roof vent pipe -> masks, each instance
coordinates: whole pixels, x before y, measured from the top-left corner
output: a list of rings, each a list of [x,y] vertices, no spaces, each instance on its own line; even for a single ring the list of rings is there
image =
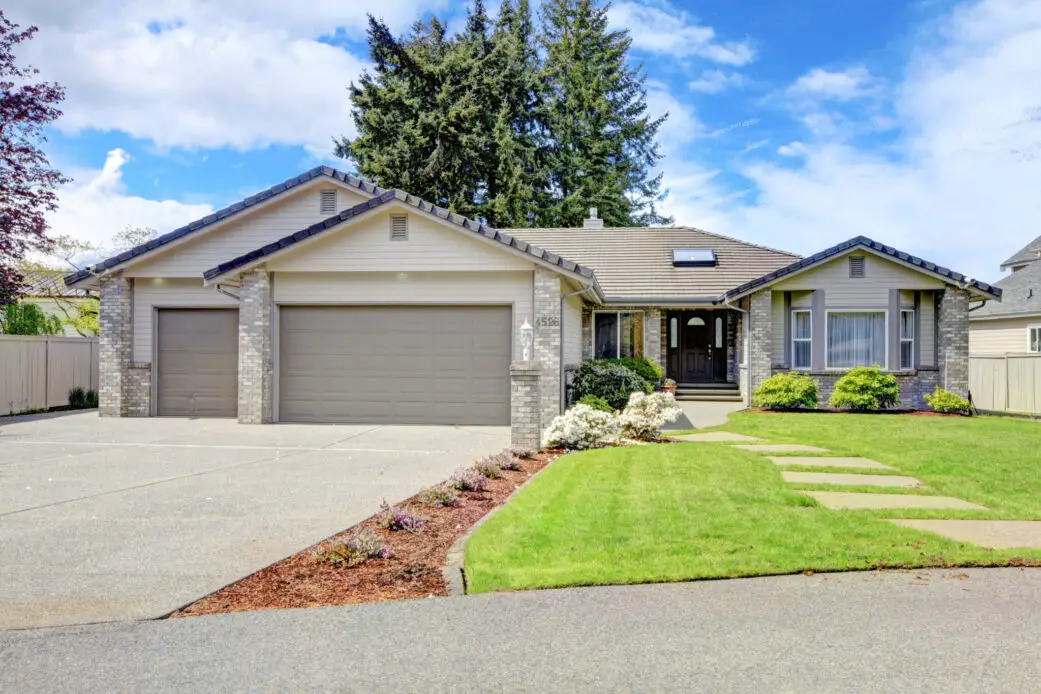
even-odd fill
[[[604,221],[598,217],[598,210],[595,206],[589,209],[589,217],[583,221],[583,228],[592,229],[604,229]]]

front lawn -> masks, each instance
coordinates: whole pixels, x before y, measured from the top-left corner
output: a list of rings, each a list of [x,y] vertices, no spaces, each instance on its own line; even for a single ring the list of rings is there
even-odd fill
[[[991,551],[890,524],[880,517],[919,517],[922,512],[828,511],[781,480],[779,469],[762,456],[723,444],[663,444],[575,453],[557,461],[476,533],[467,546],[466,569],[471,591],[667,581],[874,568],[1004,564],[1041,562],[1041,550]],[[993,512],[941,513],[950,517],[1041,518],[1041,494],[1037,494],[1041,470],[1041,427],[1034,423],[985,418],[976,420],[921,417],[737,414],[726,428],[780,442],[819,445],[839,454],[873,457],[927,483],[923,492],[955,496],[990,507]]]

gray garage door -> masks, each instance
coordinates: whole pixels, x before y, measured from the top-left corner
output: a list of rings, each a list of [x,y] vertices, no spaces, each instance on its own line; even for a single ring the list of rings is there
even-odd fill
[[[509,423],[509,370],[511,339],[511,309],[507,307],[282,307],[280,313],[279,376],[279,420],[289,422],[324,422],[505,425]]]
[[[238,327],[238,311],[219,309],[162,309],[158,313],[157,368],[157,416],[235,417],[237,413]]]

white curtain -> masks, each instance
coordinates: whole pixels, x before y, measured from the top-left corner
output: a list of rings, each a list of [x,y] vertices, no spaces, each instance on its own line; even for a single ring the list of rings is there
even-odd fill
[[[886,332],[884,312],[832,312],[827,315],[828,325],[827,348],[827,366],[833,368],[850,368],[858,366],[886,366]]]

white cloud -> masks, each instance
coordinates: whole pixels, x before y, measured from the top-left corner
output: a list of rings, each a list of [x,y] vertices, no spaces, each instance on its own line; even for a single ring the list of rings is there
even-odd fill
[[[647,95],[648,117],[657,118],[666,113],[670,114],[659,130],[658,139],[664,154],[668,155],[678,150],[698,136],[702,131],[702,126],[698,120],[693,106],[680,102],[668,85],[655,81],[647,81]]]
[[[704,70],[698,78],[688,83],[688,88],[693,91],[711,94],[719,93],[731,87],[743,85],[745,80],[739,73],[727,73],[718,69],[711,70]]]
[[[788,91],[792,95],[801,95],[845,101],[865,96],[875,92],[877,87],[876,83],[864,66],[857,66],[841,71],[830,71],[820,68],[815,68],[798,78]]]
[[[755,51],[749,43],[737,41],[725,42],[718,41],[713,27],[698,24],[688,13],[678,10],[667,2],[659,2],[656,7],[632,1],[616,3],[610,7],[609,18],[612,28],[629,30],[635,48],[646,51],[669,54],[671,58],[699,57],[717,63],[735,66],[742,66],[754,61]]]

